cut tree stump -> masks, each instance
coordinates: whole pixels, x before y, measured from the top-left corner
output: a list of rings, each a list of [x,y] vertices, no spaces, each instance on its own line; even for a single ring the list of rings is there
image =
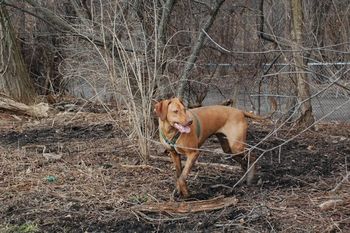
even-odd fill
[[[143,212],[159,212],[174,213],[183,214],[188,213],[192,213],[217,210],[231,206],[236,205],[239,200],[235,197],[229,197],[219,196],[219,197],[207,200],[196,201],[182,202],[169,202],[161,203],[147,204],[135,207],[134,209]]]
[[[0,94],[0,109],[2,109],[13,112],[21,114],[29,115],[29,116],[41,118],[42,117],[47,117],[49,108],[48,104],[44,103],[38,103],[40,104],[30,106],[16,101],[4,95]]]

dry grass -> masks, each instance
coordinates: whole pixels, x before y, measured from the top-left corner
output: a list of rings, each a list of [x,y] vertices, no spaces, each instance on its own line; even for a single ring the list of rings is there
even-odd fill
[[[349,198],[350,184],[348,179],[343,179],[349,166],[345,162],[348,157],[349,143],[347,138],[342,141],[342,136],[349,132],[349,128],[344,126],[330,125],[322,126],[318,132],[310,132],[283,148],[281,163],[278,162],[278,152],[267,155],[260,161],[261,185],[256,187],[240,186],[231,191],[228,187],[232,187],[240,177],[241,173],[214,167],[197,166],[191,174],[189,181],[190,189],[193,193],[191,200],[204,200],[221,196],[238,197],[238,204],[221,210],[191,214],[148,213],[134,210],[143,204],[162,203],[173,199],[174,182],[172,165],[168,162],[151,160],[148,164],[143,164],[136,151],[135,142],[127,137],[128,129],[127,112],[111,113],[99,113],[83,112],[79,113],[61,113],[40,121],[24,121],[12,129],[1,130],[0,165],[0,212],[1,230],[29,223],[36,225],[43,232],[100,232],[199,231],[208,230],[212,231],[261,232],[349,232],[350,213]],[[200,162],[212,162],[230,164],[231,160],[205,152],[200,158]],[[249,142],[256,142],[268,132],[256,125],[251,130]],[[330,200],[342,200],[322,210],[319,205]],[[267,147],[279,143],[274,137],[265,142]],[[151,153],[158,156],[162,156],[153,145]],[[342,181],[336,192],[331,191]],[[281,131],[279,137],[288,136]],[[209,143],[206,148],[214,148]]]

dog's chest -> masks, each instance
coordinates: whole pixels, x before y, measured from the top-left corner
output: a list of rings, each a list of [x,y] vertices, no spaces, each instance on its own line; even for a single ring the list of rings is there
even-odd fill
[[[166,149],[168,150],[172,150],[173,147],[166,142],[164,138],[161,137],[161,142]]]

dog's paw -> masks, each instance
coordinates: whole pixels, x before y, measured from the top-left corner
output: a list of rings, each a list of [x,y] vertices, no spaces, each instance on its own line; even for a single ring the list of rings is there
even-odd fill
[[[179,201],[181,198],[182,197],[180,193],[177,188],[175,188],[172,193],[171,200],[174,201]]]

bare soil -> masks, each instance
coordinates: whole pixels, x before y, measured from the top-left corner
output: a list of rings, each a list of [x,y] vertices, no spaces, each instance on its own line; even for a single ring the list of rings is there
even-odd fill
[[[0,231],[27,223],[36,224],[40,232],[350,232],[350,182],[342,178],[349,172],[350,144],[350,125],[336,123],[320,124],[317,131],[307,131],[292,141],[270,152],[265,153],[258,162],[259,172],[259,180],[256,186],[249,187],[243,184],[231,189],[241,177],[242,173],[239,168],[236,172],[219,168],[211,168],[204,166],[196,166],[192,172],[188,181],[192,196],[187,201],[177,197],[177,202],[211,199],[222,195],[228,197],[234,196],[239,200],[237,205],[218,210],[193,214],[154,213],[137,211],[137,207],[145,204],[166,202],[174,199],[174,169],[170,162],[153,159],[144,164],[139,156],[134,139],[129,137],[127,111],[111,112],[105,113],[102,108],[98,111],[94,106],[94,110],[81,108],[72,112],[57,112],[47,119],[37,120],[2,112],[0,118]],[[226,155],[208,152],[220,147],[212,139],[203,147],[209,151],[202,152],[199,161],[205,163],[219,163],[238,166],[233,159]],[[249,145],[255,145],[273,129],[272,125],[251,122],[249,130],[248,141]],[[263,149],[268,149],[278,145],[297,134],[293,129],[283,128],[259,145]],[[168,157],[159,148],[157,144],[153,143],[151,155]],[[336,204],[328,208],[322,209],[318,205],[330,200],[337,200]],[[336,191],[331,191],[340,183]]]

